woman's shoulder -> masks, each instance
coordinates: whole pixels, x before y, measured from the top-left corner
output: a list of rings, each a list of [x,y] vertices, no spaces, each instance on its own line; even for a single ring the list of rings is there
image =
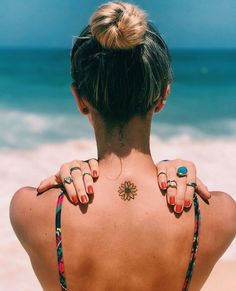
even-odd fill
[[[211,191],[211,199],[206,203],[202,200],[200,201],[200,205],[202,220],[202,230],[205,234],[209,243],[211,241],[215,247],[218,248],[219,252],[223,251],[230,244],[234,238],[236,234],[236,203],[234,199],[228,194],[224,192],[220,191]]]
[[[36,234],[41,227],[47,223],[47,220],[51,219],[55,214],[56,203],[57,195],[60,190],[58,189],[51,189],[47,191],[41,195],[37,195],[37,188],[26,186],[28,187],[23,187],[16,191],[12,198],[10,205],[9,213],[12,226],[18,238],[21,242],[24,247],[27,247],[28,242],[32,239],[32,233]]]
[[[48,208],[52,202],[56,200],[55,193],[59,193],[60,189],[51,189],[39,195],[36,188],[28,186],[26,186],[17,190],[13,196],[11,200],[10,207],[10,215],[15,215],[22,216],[26,218],[27,216],[30,212],[35,213],[40,211],[48,204]]]
[[[224,217],[225,219],[225,221],[232,221],[231,225],[235,227],[236,227],[236,203],[232,196],[227,193],[220,191],[212,191],[211,193],[210,191],[211,197],[210,201],[209,199],[209,203],[212,207],[212,210],[218,214],[220,214],[216,217]]]

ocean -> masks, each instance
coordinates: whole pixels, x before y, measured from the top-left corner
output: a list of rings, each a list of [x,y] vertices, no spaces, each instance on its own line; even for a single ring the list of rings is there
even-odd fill
[[[0,224],[0,249],[2,250],[1,263],[3,267],[0,272],[0,290],[42,290],[31,268],[28,257],[18,242],[10,225],[8,211],[11,198],[17,189],[25,185],[38,186],[40,181],[56,172],[62,163],[76,159],[84,159],[96,157],[96,148],[92,130],[85,117],[79,114],[70,91],[71,78],[70,71],[69,50],[23,49],[0,49],[0,211],[1,215]],[[194,161],[197,168],[197,174],[211,190],[221,190],[226,192],[236,199],[235,186],[236,177],[235,173],[236,155],[236,50],[172,50],[174,80],[169,98],[165,108],[160,114],[155,115],[152,128],[151,143],[152,154],[155,161],[166,159],[180,158]],[[232,262],[236,265],[236,239],[221,259],[225,262]],[[23,270],[24,277],[19,270]]]
[[[71,139],[89,138],[93,136],[93,132],[85,118],[79,114],[70,91],[71,80],[70,75],[70,50],[22,49],[0,49],[0,148],[30,148],[47,143],[61,142]],[[153,134],[165,139],[175,136],[186,135],[198,139],[207,137],[218,138],[236,138],[236,50],[171,50],[173,63],[174,79],[166,108],[159,114],[155,115],[152,130]]]

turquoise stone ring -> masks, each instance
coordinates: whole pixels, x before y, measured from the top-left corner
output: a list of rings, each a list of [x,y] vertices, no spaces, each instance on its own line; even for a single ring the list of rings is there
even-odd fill
[[[181,177],[187,176],[188,170],[185,166],[182,166],[178,168],[177,170],[177,174],[180,178]]]

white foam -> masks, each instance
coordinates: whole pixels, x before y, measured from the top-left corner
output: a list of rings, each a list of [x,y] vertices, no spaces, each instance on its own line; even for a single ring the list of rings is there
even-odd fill
[[[0,109],[0,148],[31,148],[36,147],[40,144],[55,142],[59,142],[75,136],[79,138],[88,137],[92,137],[93,132],[86,119],[77,114],[66,114],[62,113],[58,114],[51,114],[33,113],[8,109],[4,110]],[[165,138],[174,137],[178,139],[181,136],[206,140],[209,136],[216,137],[231,138],[236,139],[236,120],[232,119],[226,119],[217,121],[207,122],[204,126],[199,123],[194,125],[174,124],[163,122],[158,122],[158,127],[156,122],[153,123],[152,133]]]

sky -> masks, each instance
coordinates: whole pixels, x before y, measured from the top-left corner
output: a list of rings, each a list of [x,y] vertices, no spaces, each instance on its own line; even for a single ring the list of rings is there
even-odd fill
[[[0,47],[51,47],[70,48],[72,35],[78,35],[81,30],[88,22],[91,15],[97,6],[105,2],[96,0],[90,1],[68,0],[0,0]],[[146,0],[137,0],[135,1],[128,1],[138,5],[147,11],[150,20],[154,22],[165,39],[170,48],[236,48],[236,0],[156,0],[152,1]]]

